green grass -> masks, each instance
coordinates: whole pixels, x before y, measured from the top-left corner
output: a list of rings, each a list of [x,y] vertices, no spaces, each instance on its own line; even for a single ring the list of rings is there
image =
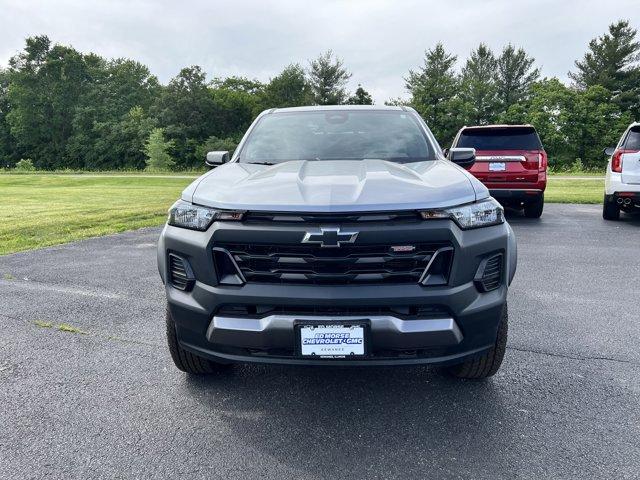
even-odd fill
[[[37,326],[41,328],[51,328],[55,325],[53,323],[44,321],[42,320],[35,320],[33,323]]]
[[[0,223],[0,255],[74,241],[79,239],[109,234],[142,227],[161,225],[166,218],[167,210],[191,180],[186,178],[138,177],[93,177],[45,175],[0,175],[0,209],[3,217]]]
[[[63,332],[80,334],[85,335],[89,333],[69,324],[65,323],[56,324],[42,320],[36,320],[33,322],[37,327],[50,329],[55,327],[55,329]]]
[[[605,176],[605,171],[582,171],[576,172],[572,171],[568,172],[558,171],[548,172],[548,176],[551,178],[556,177],[594,177],[601,178]]]
[[[555,179],[551,176],[548,181],[547,188],[545,192],[545,202],[556,203],[574,203],[597,204],[602,203],[604,192],[604,181],[598,178],[586,180],[569,180]]]
[[[99,176],[111,176],[115,175],[122,176],[138,176],[142,175],[147,176],[197,176],[201,175],[207,171],[205,167],[196,169],[176,170],[107,170],[98,171],[78,170],[71,169],[23,171],[12,169],[4,169],[0,168],[0,175],[14,175],[19,176],[38,175],[76,175]]]
[[[60,331],[69,333],[73,333],[85,335],[88,333],[76,327],[66,323],[60,323],[62,324],[55,325],[55,328]]]
[[[191,180],[187,178],[145,177],[133,175],[124,177],[51,175],[8,175],[0,174],[0,210],[4,218],[0,225],[0,255],[69,242],[85,238],[120,232],[143,227],[161,225],[166,219],[167,210]],[[603,194],[603,180],[561,180],[550,177],[545,197],[546,202],[573,203],[601,203]],[[9,278],[5,273],[4,280]]]

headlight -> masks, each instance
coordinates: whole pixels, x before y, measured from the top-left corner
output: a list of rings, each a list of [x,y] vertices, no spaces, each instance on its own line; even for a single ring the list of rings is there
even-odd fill
[[[212,222],[218,220],[235,221],[242,220],[244,212],[240,211],[226,210],[221,210],[195,205],[179,199],[169,210],[168,225],[202,231],[206,230]]]
[[[423,219],[428,219],[451,218],[463,229],[469,229],[500,224],[504,222],[504,215],[502,207],[493,197],[479,202],[443,209],[426,210],[420,212]]]

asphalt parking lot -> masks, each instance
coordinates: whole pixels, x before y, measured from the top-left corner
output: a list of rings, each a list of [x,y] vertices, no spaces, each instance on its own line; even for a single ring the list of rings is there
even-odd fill
[[[155,243],[159,229],[146,229],[0,258],[0,478],[259,478],[272,479],[367,478],[640,478],[640,218],[625,217],[620,223],[604,222],[598,205],[548,205],[541,221],[510,215],[519,242],[519,268],[510,292],[510,339],[506,359],[499,374],[485,382],[453,380],[427,367],[364,368],[358,369],[239,366],[217,378],[191,378],[175,369],[165,348],[163,289],[156,270]],[[68,324],[84,332],[63,332],[45,325]]]

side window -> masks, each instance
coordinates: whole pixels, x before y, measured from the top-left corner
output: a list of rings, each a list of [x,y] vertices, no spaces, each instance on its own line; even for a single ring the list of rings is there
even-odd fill
[[[623,149],[634,150],[640,150],[640,127],[633,127],[629,132],[624,143]]]

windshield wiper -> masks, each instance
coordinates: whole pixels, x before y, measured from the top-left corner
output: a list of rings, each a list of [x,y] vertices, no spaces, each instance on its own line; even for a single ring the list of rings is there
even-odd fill
[[[275,163],[265,162],[242,162],[240,163],[248,164],[263,165],[267,165],[272,166],[270,165],[275,165]]]

